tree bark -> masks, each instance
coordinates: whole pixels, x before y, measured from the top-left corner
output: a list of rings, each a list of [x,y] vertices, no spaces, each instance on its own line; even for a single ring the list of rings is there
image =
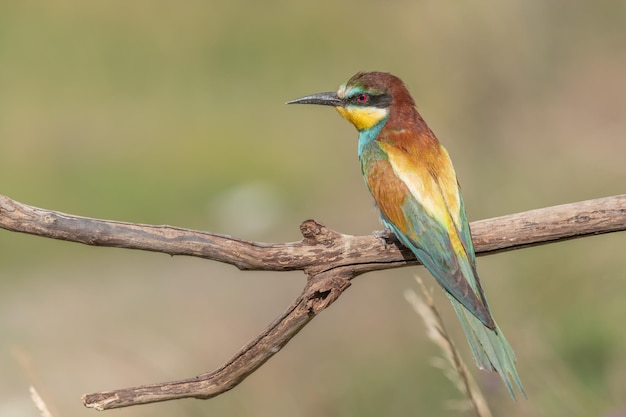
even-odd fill
[[[182,398],[211,398],[235,387],[276,353],[309,322],[338,298],[350,285],[352,278],[367,272],[419,264],[413,254],[393,238],[385,239],[374,236],[353,236],[332,231],[314,220],[307,220],[299,226],[304,239],[297,242],[281,243],[254,242],[223,235],[168,226],[157,226],[87,218],[29,206],[0,195],[0,229],[92,245],[152,251],[175,255],[194,256],[234,265],[242,270],[265,270],[278,271],[301,270],[309,276],[302,292],[280,317],[218,369],[188,379],[83,395],[84,406],[101,410]],[[528,211],[471,223],[474,246],[478,256],[595,235],[626,230],[626,195],[608,197]]]

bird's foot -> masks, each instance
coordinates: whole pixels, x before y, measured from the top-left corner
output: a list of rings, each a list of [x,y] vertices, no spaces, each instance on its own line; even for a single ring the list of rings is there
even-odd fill
[[[380,240],[385,249],[387,249],[391,242],[395,240],[395,236],[392,230],[386,228],[382,230],[377,230],[372,232],[373,235]]]

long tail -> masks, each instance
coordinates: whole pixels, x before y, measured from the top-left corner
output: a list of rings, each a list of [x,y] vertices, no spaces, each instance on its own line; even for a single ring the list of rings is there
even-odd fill
[[[515,366],[516,357],[514,352],[497,325],[495,331],[484,326],[483,323],[466,310],[455,298],[447,294],[461,323],[469,344],[475,361],[479,368],[491,371],[495,371],[499,374],[506,386],[511,396],[516,400],[516,395],[514,389],[515,384],[525,399],[526,397],[525,392]]]

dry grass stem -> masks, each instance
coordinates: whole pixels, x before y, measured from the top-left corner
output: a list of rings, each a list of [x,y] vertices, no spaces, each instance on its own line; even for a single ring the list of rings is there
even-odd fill
[[[39,412],[41,417],[53,417],[49,410],[47,406],[33,385],[32,384],[29,388],[31,398],[36,407]]]
[[[431,364],[436,367],[442,369],[447,378],[453,382],[459,391],[467,397],[467,402],[454,402],[452,408],[465,410],[472,407],[477,417],[491,417],[492,415],[485,399],[461,358],[446,330],[440,315],[435,306],[432,291],[427,289],[420,277],[416,275],[416,280],[422,291],[422,296],[418,295],[415,291],[408,289],[404,292],[404,296],[424,321],[428,337],[442,350],[445,360],[436,357]]]

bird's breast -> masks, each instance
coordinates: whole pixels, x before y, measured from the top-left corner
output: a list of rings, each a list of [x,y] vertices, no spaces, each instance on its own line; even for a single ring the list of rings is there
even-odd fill
[[[402,209],[409,192],[406,186],[395,174],[392,167],[384,154],[377,148],[378,152],[364,152],[361,158],[362,170],[369,190],[382,214],[398,228],[402,233],[408,233],[409,230],[405,216]]]

